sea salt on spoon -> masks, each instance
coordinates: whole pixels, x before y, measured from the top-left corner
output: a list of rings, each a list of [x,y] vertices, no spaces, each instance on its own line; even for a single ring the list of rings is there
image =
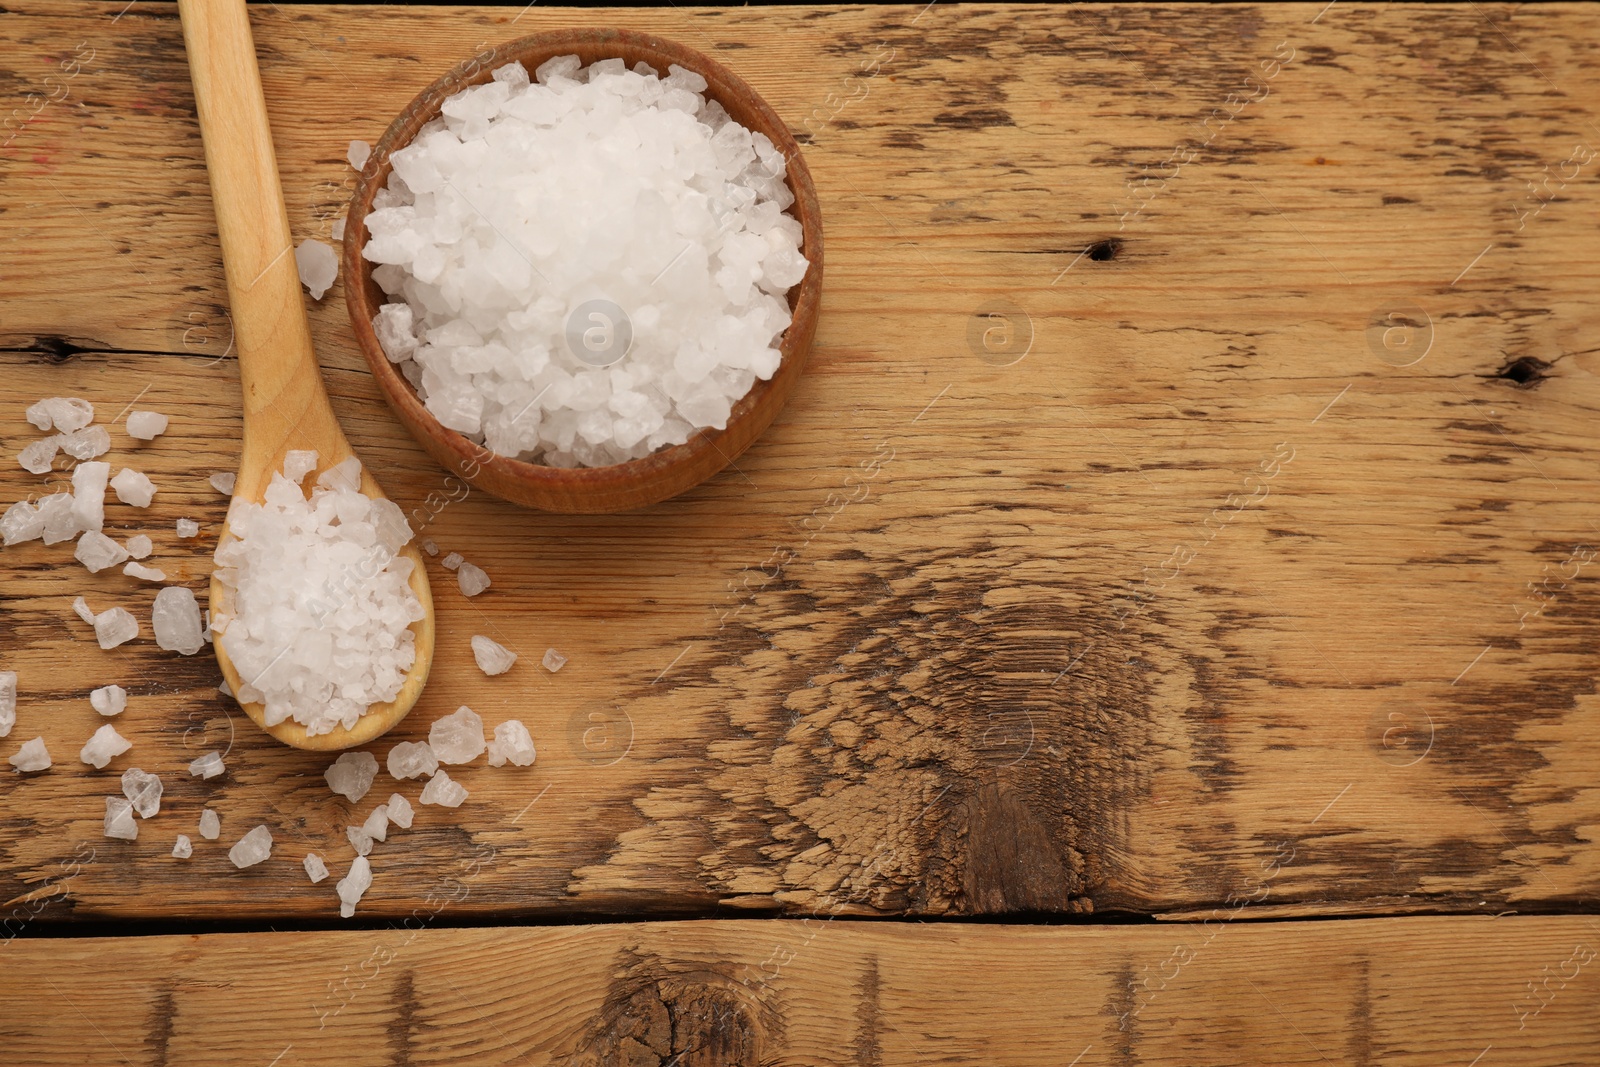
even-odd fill
[[[313,348],[244,0],[180,0],[179,6],[223,254],[243,396],[244,432],[233,501],[259,502],[290,450],[314,450],[319,460],[306,480],[354,455],[328,402]],[[323,750],[342,749],[365,743],[398,723],[417,702],[431,665],[434,642],[433,608],[423,558],[414,540],[399,550],[413,561],[409,584],[422,606],[424,616],[410,627],[415,636],[415,660],[396,699],[371,705],[350,730],[341,726],[314,736],[292,718],[268,727],[261,703],[244,704],[245,712],[275,738],[295,747]],[[214,649],[230,690],[238,694],[244,683],[218,639]],[[227,587],[214,576],[209,599],[214,617],[228,614]],[[385,496],[363,464],[359,491],[375,499]],[[231,537],[226,524],[220,536],[224,543]]]

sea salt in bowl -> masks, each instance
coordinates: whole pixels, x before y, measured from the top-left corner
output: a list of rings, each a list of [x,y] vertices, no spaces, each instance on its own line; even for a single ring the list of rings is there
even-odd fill
[[[659,502],[693,487],[732,463],[774,419],[800,377],[815,332],[822,278],[821,221],[815,191],[797,144],[782,121],[746,83],[716,62],[687,47],[633,31],[592,29],[551,32],[513,41],[472,57],[425,89],[390,126],[367,160],[348,212],[343,248],[347,304],[357,341],[390,406],[419,442],[444,466],[486,492],[518,504],[559,512],[594,513],[628,510]],[[464,434],[442,424],[380,343],[373,319],[390,298],[372,275],[376,265],[362,256],[370,238],[366,219],[392,174],[391,154],[411,144],[425,124],[439,117],[445,100],[462,89],[492,81],[495,70],[516,61],[531,74],[549,59],[576,54],[583,65],[620,57],[630,69],[641,61],[665,77],[673,65],[700,75],[707,83],[702,95],[717,102],[736,123],[767,138],[786,163],[785,180],[795,202],[785,212],[800,225],[800,250],[810,266],[786,294],[791,320],[782,336],[778,366],[768,379],[758,379],[733,406],[722,429],[699,429],[682,444],[670,444],[641,458],[600,466],[558,466],[500,455]]]

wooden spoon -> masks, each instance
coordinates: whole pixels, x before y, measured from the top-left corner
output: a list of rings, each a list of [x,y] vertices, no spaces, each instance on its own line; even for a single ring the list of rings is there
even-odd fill
[[[180,0],[179,7],[223,254],[243,396],[244,433],[234,498],[258,503],[290,449],[315,449],[319,466],[308,478],[354,454],[328,402],[313,348],[244,0]],[[414,624],[416,660],[396,700],[371,706],[354,727],[311,736],[293,719],[268,727],[262,704],[243,704],[246,713],[273,737],[298,749],[337,750],[365,743],[396,725],[416,703],[430,670],[434,645],[433,605],[423,558],[414,542],[401,549],[414,562],[409,584],[423,605],[425,617]],[[240,693],[242,680],[217,639],[213,646],[230,689]],[[209,603],[213,614],[228,612],[226,588],[213,576]],[[375,499],[385,495],[363,465],[361,492]],[[225,524],[221,540],[231,537]]]

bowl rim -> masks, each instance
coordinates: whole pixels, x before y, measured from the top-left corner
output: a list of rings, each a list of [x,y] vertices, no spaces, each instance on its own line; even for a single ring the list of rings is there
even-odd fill
[[[342,254],[346,305],[358,345],[387,402],[415,437],[426,433],[449,457],[430,447],[435,457],[471,482],[520,483],[534,495],[615,497],[709,463],[702,475],[639,503],[594,510],[622,510],[661,501],[695,486],[730,465],[766,429],[791,392],[809,354],[820,304],[822,269],[821,216],[813,182],[792,132],[762,96],[724,65],[692,48],[648,33],[618,28],[576,28],[541,32],[504,42],[461,61],[424,88],[391,122],[365,162],[348,207]],[[378,343],[372,319],[387,299],[371,277],[373,266],[362,257],[366,219],[378,190],[388,181],[391,154],[410,143],[421,126],[439,115],[445,97],[491,79],[494,68],[521,60],[532,74],[539,61],[578,53],[586,66],[625,48],[639,53],[657,71],[674,64],[699,74],[709,83],[704,92],[732,114],[737,110],[759,116],[759,125],[741,124],[767,136],[786,161],[786,181],[796,200],[786,211],[802,225],[801,249],[809,264],[805,277],[787,292],[792,318],[780,345],[780,366],[769,379],[757,381],[733,406],[723,429],[700,429],[684,442],[623,463],[597,467],[556,467],[501,455],[440,423]],[[479,486],[492,494],[526,504],[488,484]],[[764,414],[766,418],[750,432],[743,424]]]

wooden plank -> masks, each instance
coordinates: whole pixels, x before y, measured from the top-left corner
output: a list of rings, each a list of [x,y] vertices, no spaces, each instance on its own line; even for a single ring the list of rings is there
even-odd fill
[[[982,7],[585,11],[582,20],[648,29],[721,55],[805,133],[828,227],[829,283],[813,366],[786,413],[735,471],[648,513],[581,518],[528,513],[453,490],[383,408],[353,349],[338,288],[312,314],[333,400],[355,446],[436,541],[486,567],[496,586],[469,603],[438,572],[440,661],[403,740],[462,703],[533,728],[541,758],[530,771],[467,770],[467,806],[428,810],[377,854],[406,877],[379,879],[362,914],[405,917],[444,868],[495,849],[462,911],[486,915],[757,910],[945,915],[1123,910],[1204,914],[1241,897],[1288,914],[1566,908],[1594,895],[1600,790],[1594,790],[1597,499],[1594,163],[1568,163],[1574,144],[1600,146],[1582,106],[1600,90],[1594,8],[1339,5],[1207,8]],[[30,437],[21,408],[38,395],[82,394],[109,416],[134,399],[173,415],[172,432],[135,452],[118,429],[114,447],[164,486],[148,516],[112,506],[118,531],[165,530],[186,514],[215,529],[224,503],[204,482],[236,457],[238,401],[198,135],[172,7],[22,3],[0,19],[4,80],[19,95],[85,41],[97,57],[3,151],[0,439],[9,453]],[[5,549],[0,662],[23,676],[17,741],[42,733],[59,766],[0,792],[0,898],[49,918],[326,916],[333,892],[305,884],[298,857],[315,849],[343,868],[350,808],[324,790],[320,762],[265,742],[214,693],[215,667],[136,643],[102,654],[69,611],[72,595],[144,608],[152,592],[78,570],[64,546]],[[568,22],[566,11],[252,9],[296,237],[325,235],[347,187],[344,141],[374,138],[415,89],[479,43]],[[234,873],[215,844],[184,866],[165,852],[209,802],[237,832],[266,820],[280,841],[275,862]],[[128,846],[100,839],[101,799],[133,765],[168,776],[167,810]],[[96,721],[84,693],[114,680],[132,691],[131,754],[92,774],[72,759]],[[157,564],[200,589],[210,545],[159,535]],[[982,345],[995,299],[1034,345],[1015,365]],[[523,655],[511,675],[483,679],[467,652],[480,631]],[[1427,313],[1409,348],[1371,347],[1404,301]],[[230,743],[228,776],[205,786],[182,773],[188,758]],[[0,463],[0,503],[34,492],[40,480]],[[1245,76],[1277,55],[1268,95],[1240,107]],[[62,889],[61,872],[81,844],[99,857]],[[55,361],[49,336],[108,351]],[[559,676],[536,667],[551,645],[572,657]],[[861,64],[894,49],[875,78]]]
[[[6,947],[0,989],[20,998],[44,990],[51,1010],[6,1012],[0,1030],[9,1055],[32,1064],[187,1064],[504,1063],[582,1065],[929,1064],[1035,1065],[1160,1064],[1540,1065],[1589,1064],[1600,1033],[1595,924],[1591,918],[1427,918],[1177,927],[1024,927],[773,921],[724,921],[545,928],[434,929],[424,913],[414,928],[376,931],[13,941]]]

